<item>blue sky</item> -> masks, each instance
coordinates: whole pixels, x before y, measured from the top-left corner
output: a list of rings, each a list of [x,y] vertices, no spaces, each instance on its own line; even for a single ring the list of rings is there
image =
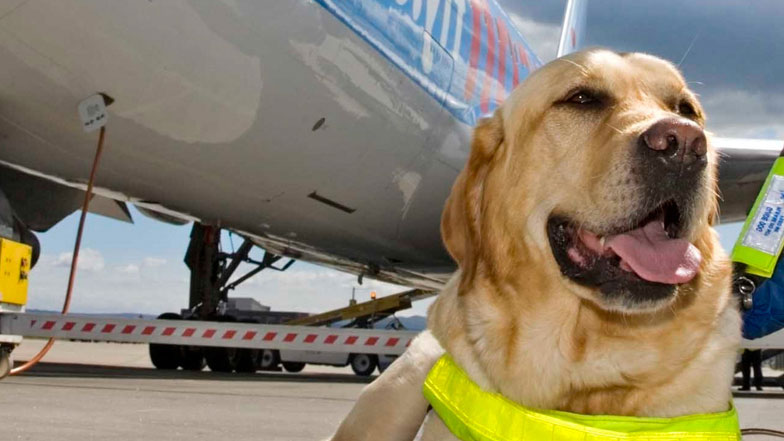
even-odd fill
[[[190,226],[174,226],[151,220],[132,208],[135,224],[129,224],[95,215],[88,215],[83,242],[72,307],[72,312],[134,312],[152,314],[178,310],[187,305],[189,273],[182,260],[189,238]],[[289,310],[317,312],[344,306],[350,297],[352,287],[358,288],[358,299],[368,299],[371,290],[376,290],[379,296],[401,291],[406,288],[366,279],[362,287],[357,285],[355,276],[297,261],[287,272],[264,271],[236,290],[232,295],[244,297],[253,297],[276,310]],[[78,213],[74,213],[46,233],[39,234],[42,247],[42,256],[31,277],[28,308],[58,310],[63,301],[74,238],[78,221]],[[723,246],[729,251],[739,233],[741,224],[729,224],[718,228]],[[430,300],[419,301],[411,310],[400,315],[424,315]],[[229,236],[224,234],[223,245],[230,248]],[[259,259],[262,253],[257,247],[251,254]],[[234,236],[234,245],[239,246],[241,238]],[[243,265],[238,273],[251,268]]]

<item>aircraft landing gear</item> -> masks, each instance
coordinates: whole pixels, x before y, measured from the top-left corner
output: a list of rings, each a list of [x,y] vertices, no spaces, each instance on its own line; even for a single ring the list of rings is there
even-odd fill
[[[152,364],[158,369],[167,370],[173,370],[178,368],[182,363],[182,350],[180,346],[149,343],[149,353]],[[166,320],[181,320],[181,315],[174,313],[163,313],[156,318]]]
[[[306,364],[307,363],[301,362],[283,362],[282,365],[285,370],[290,373],[296,373],[300,372],[305,368]]]
[[[0,347],[0,379],[2,379],[9,375],[10,372],[13,367],[13,359],[11,354],[14,347],[5,345]]]
[[[207,366],[203,348],[196,346],[181,346],[181,361],[180,365],[184,370],[195,371],[202,371]]]
[[[226,313],[226,305],[228,301],[228,292],[264,269],[284,271],[290,267],[294,261],[290,261],[280,268],[273,265],[282,257],[267,252],[261,261],[252,260],[249,256],[254,244],[246,239],[234,253],[225,253],[220,250],[220,228],[201,224],[197,222],[193,226],[187,251],[184,260],[191,272],[190,283],[189,308],[181,314],[167,313],[160,315],[158,319],[177,320],[183,319],[234,322],[241,318],[243,322],[255,322],[244,317],[235,317]],[[264,365],[262,350],[215,347],[199,347],[149,344],[149,352],[153,365],[160,369],[176,369],[180,367],[186,370],[200,371],[207,365],[212,371],[223,372],[254,372]],[[257,265],[254,269],[229,284],[230,279],[242,262]]]

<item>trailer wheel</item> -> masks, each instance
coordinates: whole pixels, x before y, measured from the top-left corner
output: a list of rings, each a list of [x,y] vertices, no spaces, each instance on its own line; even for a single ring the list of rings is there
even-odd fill
[[[282,365],[284,369],[288,372],[293,373],[301,372],[305,367],[307,363],[301,362],[283,362]]]
[[[11,349],[3,346],[0,350],[0,380],[8,376],[13,366],[13,360],[11,354]]]
[[[263,349],[259,358],[259,363],[258,368],[261,370],[275,370],[278,366],[280,362],[280,357],[278,351],[274,350],[267,349]]]
[[[350,365],[355,374],[359,376],[367,376],[371,375],[376,368],[378,361],[377,356],[373,354],[353,354],[351,357]]]
[[[149,353],[152,364],[158,369],[169,370],[173,370],[178,368],[182,362],[182,351],[180,346],[176,345],[172,345],[149,343]],[[174,313],[163,313],[157,317],[157,319],[168,320],[181,320],[181,315]]]
[[[206,365],[206,362],[202,348],[197,346],[181,346],[181,365],[184,370],[197,371],[203,370]]]

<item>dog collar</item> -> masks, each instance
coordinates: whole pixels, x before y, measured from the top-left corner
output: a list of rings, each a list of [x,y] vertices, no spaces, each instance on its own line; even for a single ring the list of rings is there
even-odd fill
[[[739,423],[735,407],[730,402],[730,410],[719,413],[691,415],[671,418],[657,418],[599,415],[586,415],[557,411],[532,409],[513,402],[499,394],[484,391],[457,365],[449,355],[444,355],[432,368],[424,384],[423,393],[437,414],[456,437],[464,441],[616,441],[624,440],[649,441],[683,440],[696,441],[740,441]]]

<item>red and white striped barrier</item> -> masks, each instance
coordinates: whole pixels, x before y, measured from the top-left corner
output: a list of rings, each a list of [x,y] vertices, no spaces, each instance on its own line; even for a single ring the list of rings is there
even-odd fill
[[[1,313],[0,318],[0,334],[65,339],[144,343],[288,350],[304,350],[355,353],[365,353],[398,355],[403,353],[418,332],[351,328],[326,328],[316,327],[174,320],[146,320],[115,318],[101,318],[45,314],[15,313]]]

